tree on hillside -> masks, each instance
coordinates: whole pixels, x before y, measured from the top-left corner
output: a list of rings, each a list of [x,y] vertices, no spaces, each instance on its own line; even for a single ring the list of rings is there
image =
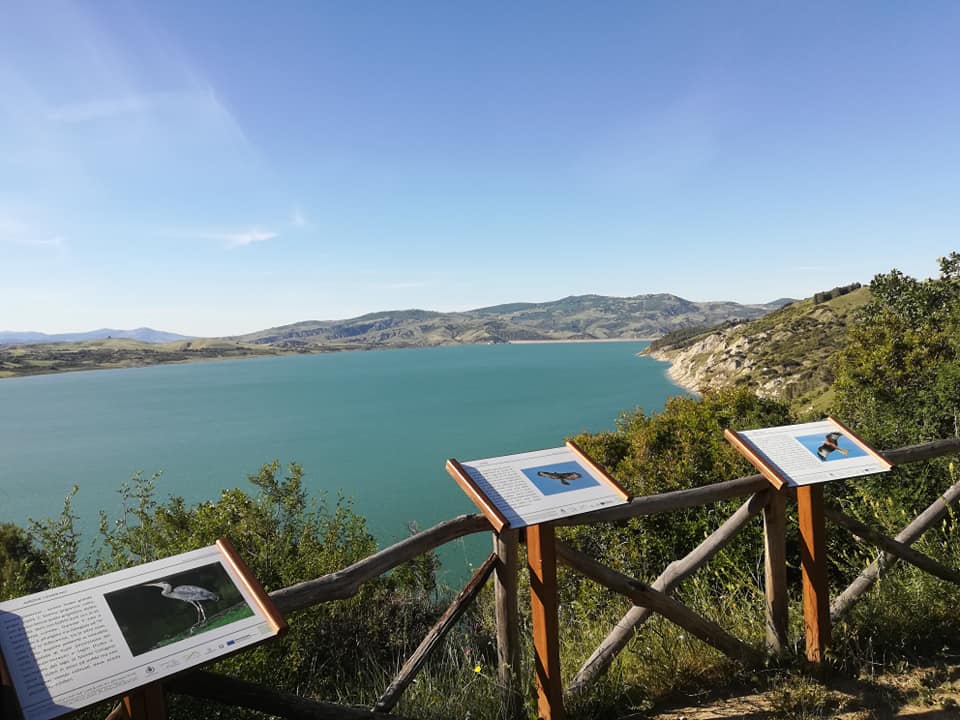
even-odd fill
[[[851,331],[851,342],[838,354],[835,387],[837,393],[836,410],[845,421],[854,424],[876,444],[889,447],[954,435],[960,431],[960,274],[960,254],[954,252],[940,260],[940,277],[920,281],[897,270],[875,276],[871,284],[872,300],[862,310]]]
[[[33,544],[29,535],[20,527],[10,523],[0,523],[0,600],[16,597],[44,589],[47,585],[49,575],[45,557]]]

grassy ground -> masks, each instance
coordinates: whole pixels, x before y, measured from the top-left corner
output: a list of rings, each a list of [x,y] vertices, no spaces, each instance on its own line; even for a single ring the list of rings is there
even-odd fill
[[[154,650],[179,641],[197,636],[214,629],[225,626],[242,619],[250,617],[253,613],[245,603],[241,603],[210,616],[204,624],[189,628],[178,634],[165,639],[149,649]]]

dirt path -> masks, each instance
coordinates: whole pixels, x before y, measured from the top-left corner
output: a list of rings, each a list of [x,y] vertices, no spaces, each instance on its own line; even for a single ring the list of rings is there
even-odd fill
[[[918,720],[960,720],[960,666],[952,665],[945,667],[912,668],[901,673],[892,673],[869,679],[831,678],[822,683],[804,677],[784,679],[771,688],[760,692],[731,693],[728,697],[700,698],[693,702],[678,701],[674,706],[664,706],[645,716],[645,720],[892,720],[903,718]],[[631,720],[639,720],[639,716],[631,716]]]

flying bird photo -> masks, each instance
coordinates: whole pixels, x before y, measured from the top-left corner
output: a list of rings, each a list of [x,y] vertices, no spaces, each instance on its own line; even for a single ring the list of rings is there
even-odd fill
[[[857,458],[867,457],[867,453],[850,435],[839,430],[834,430],[826,427],[813,434],[796,436],[795,439],[820,463],[830,463]]]
[[[540,477],[558,480],[564,485],[570,485],[570,481],[579,479],[582,475],[577,472],[562,472],[542,471],[538,471],[537,474]]]
[[[555,495],[579,490],[595,486],[599,484],[578,462],[563,462],[522,469],[523,474],[527,477],[538,491],[545,496]]]
[[[839,446],[839,440],[842,436],[841,432],[830,432],[825,436],[824,441],[817,450],[817,454],[822,461],[829,460],[832,452],[837,452],[844,456],[849,454],[848,450]]]

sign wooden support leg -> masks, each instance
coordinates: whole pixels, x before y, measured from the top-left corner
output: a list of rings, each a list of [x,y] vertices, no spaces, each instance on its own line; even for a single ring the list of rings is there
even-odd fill
[[[122,705],[127,717],[131,720],[167,720],[167,707],[163,687],[160,682],[153,682],[136,689],[123,696]]]
[[[830,641],[830,629],[829,592],[827,578],[827,566],[823,485],[808,485],[797,488],[798,513],[801,545],[801,563],[803,586],[803,602],[806,637],[807,660],[818,665],[824,661],[826,649]]]
[[[552,524],[539,524],[527,527],[526,531],[531,590],[531,598],[536,677],[538,692],[538,717],[544,720],[565,720],[562,697],[562,683],[560,675],[558,603],[555,533]]]

